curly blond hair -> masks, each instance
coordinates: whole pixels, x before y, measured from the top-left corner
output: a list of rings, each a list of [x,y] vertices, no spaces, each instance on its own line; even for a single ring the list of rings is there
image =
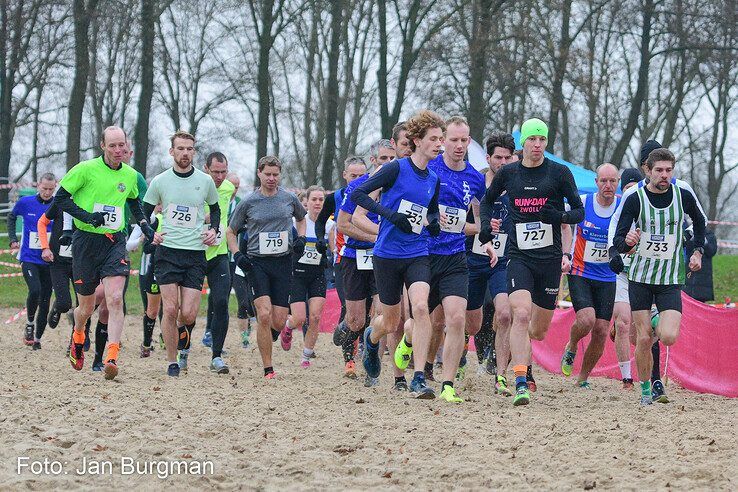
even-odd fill
[[[406,137],[408,138],[410,147],[413,152],[416,150],[414,139],[422,139],[427,133],[429,129],[436,128],[440,128],[445,134],[446,128],[446,124],[443,118],[438,114],[430,110],[425,109],[420,111],[407,120],[405,124],[406,128]]]

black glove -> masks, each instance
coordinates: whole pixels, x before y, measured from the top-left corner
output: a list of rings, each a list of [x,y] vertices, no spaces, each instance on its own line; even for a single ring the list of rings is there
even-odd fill
[[[392,224],[403,232],[409,234],[413,232],[412,225],[409,220],[408,215],[398,212],[393,212],[389,219]]]
[[[546,203],[540,210],[541,221],[548,224],[555,225],[560,225],[563,219],[562,212],[556,209],[552,204]]]
[[[434,220],[430,222],[426,228],[432,237],[436,237],[440,234],[441,230],[440,224],[438,220],[434,218]]]
[[[100,227],[105,224],[106,214],[102,212],[94,212],[90,214],[86,222],[94,227]]]
[[[58,241],[59,245],[64,246],[69,246],[72,242],[73,235],[73,231],[71,230],[63,230],[61,235]]]
[[[155,253],[156,247],[157,246],[148,241],[144,241],[142,249],[145,254],[151,254]]]
[[[327,246],[324,240],[318,240],[316,243],[315,248],[317,252],[324,256],[326,255],[327,250]]]
[[[239,251],[234,254],[233,258],[237,266],[245,273],[251,270],[253,265],[249,257]]]
[[[304,236],[299,236],[294,240],[293,245],[293,251],[296,255],[300,256],[304,253],[306,242],[306,237]]]
[[[609,261],[609,267],[614,273],[618,274],[624,271],[625,266],[622,257],[619,255],[615,246],[610,248],[609,253],[610,258]]]
[[[140,222],[139,226],[141,229],[143,235],[146,239],[149,242],[153,242],[155,233],[154,229],[146,222],[145,221],[141,223]]]

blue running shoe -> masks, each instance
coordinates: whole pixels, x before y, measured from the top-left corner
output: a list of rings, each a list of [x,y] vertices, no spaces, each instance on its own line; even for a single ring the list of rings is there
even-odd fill
[[[202,340],[202,344],[207,347],[212,347],[212,334],[210,331],[206,331],[203,336]]]
[[[93,363],[92,370],[92,371],[96,372],[100,372],[103,370],[104,366],[105,365],[101,362],[103,361],[96,361]]]
[[[190,350],[188,349],[184,349],[178,351],[177,361],[179,369],[186,372],[188,369],[188,358]]]
[[[435,393],[433,389],[427,386],[426,382],[424,377],[420,376],[415,376],[411,382],[410,387],[411,396],[418,399],[435,399]]]
[[[363,365],[368,376],[372,378],[378,378],[381,371],[381,362],[379,354],[379,344],[373,346],[370,341],[371,327],[365,329],[364,338],[364,343],[365,349],[363,357]]]
[[[179,377],[180,373],[180,368],[178,364],[176,363],[170,363],[168,367],[168,376],[173,377]]]

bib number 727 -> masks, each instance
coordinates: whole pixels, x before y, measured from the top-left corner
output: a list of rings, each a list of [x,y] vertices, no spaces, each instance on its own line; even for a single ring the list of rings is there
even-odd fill
[[[526,250],[537,249],[553,245],[553,232],[551,224],[547,224],[540,222],[516,223],[516,237],[518,250]]]

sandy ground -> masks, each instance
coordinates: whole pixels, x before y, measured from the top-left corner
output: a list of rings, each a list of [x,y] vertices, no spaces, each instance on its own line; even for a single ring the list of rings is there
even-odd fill
[[[178,486],[231,489],[370,489],[520,488],[525,489],[738,489],[738,402],[721,397],[696,394],[669,386],[672,404],[640,408],[637,392],[623,392],[616,381],[596,379],[590,392],[583,392],[561,377],[537,372],[539,388],[530,407],[514,408],[509,398],[492,395],[490,376],[475,374],[476,357],[471,357],[469,375],[459,386],[465,404],[415,400],[392,393],[389,371],[383,371],[381,387],[368,389],[358,381],[343,379],[339,350],[322,334],[313,367],[306,371],[299,367],[300,340],[288,354],[275,345],[278,380],[264,382],[257,351],[240,348],[234,322],[227,344],[231,376],[218,376],[208,372],[208,350],[199,343],[203,324],[199,320],[189,373],[178,379],[167,378],[161,350],[149,359],[138,359],[141,321],[128,318],[118,377],[113,383],[91,371],[91,351],[83,372],[74,372],[63,355],[69,328],[65,321],[45,335],[43,349],[36,353],[20,344],[21,324],[0,326],[0,383],[1,489],[75,489]],[[173,474],[163,481],[156,474],[123,474],[124,458],[127,472],[150,461],[206,461],[202,474]],[[102,468],[97,476],[89,472],[93,462],[111,461],[113,470]],[[36,463],[38,475],[26,467],[17,473],[20,464]],[[87,461],[88,473],[77,474]],[[2,309],[2,321],[13,313]]]

